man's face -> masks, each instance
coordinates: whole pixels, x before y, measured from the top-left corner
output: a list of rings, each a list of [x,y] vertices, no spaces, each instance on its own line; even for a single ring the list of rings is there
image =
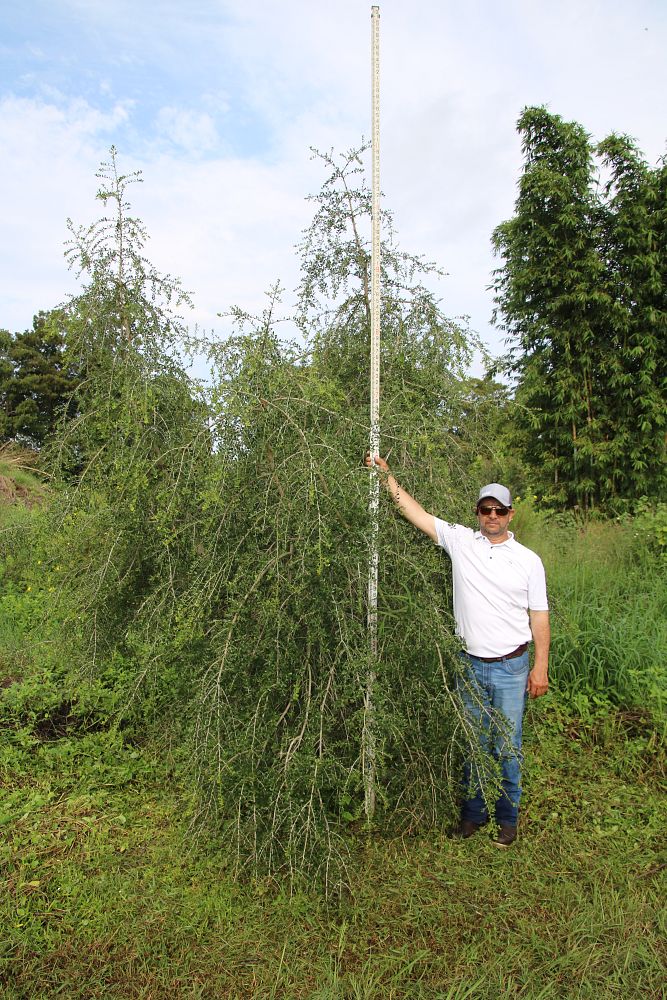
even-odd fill
[[[514,515],[514,510],[505,507],[492,496],[479,501],[477,508],[477,514],[481,533],[493,543],[504,542],[508,537],[508,527]]]

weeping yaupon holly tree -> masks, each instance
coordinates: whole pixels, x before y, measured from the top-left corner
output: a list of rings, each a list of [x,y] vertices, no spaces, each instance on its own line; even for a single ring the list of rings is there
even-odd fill
[[[348,827],[365,821],[362,764],[366,678],[369,670],[366,604],[370,536],[368,507],[369,473],[362,463],[368,437],[369,282],[370,260],[364,233],[369,228],[370,195],[362,181],[359,151],[340,158],[321,156],[329,175],[314,202],[316,214],[299,247],[302,271],[296,319],[303,339],[287,344],[280,337],[278,292],[274,290],[264,315],[253,318],[237,312],[237,336],[210,350],[216,378],[210,399],[214,414],[216,466],[210,493],[208,537],[201,541],[218,576],[201,576],[191,594],[191,605],[203,611],[210,658],[199,680],[193,750],[202,811],[217,817],[240,860],[264,870],[319,871],[330,886],[336,883],[349,846]],[[396,515],[386,497],[381,519],[378,648],[372,722],[376,755],[375,824],[415,828],[443,822],[454,806],[458,748],[470,738],[452,693],[456,663],[447,560]],[[424,282],[438,274],[432,265],[397,250],[388,216],[384,219],[383,267],[383,447],[403,481],[429,507],[453,519],[472,509],[474,490],[466,474],[477,445],[460,432],[471,344],[463,328],[445,317]]]
[[[365,825],[362,759],[369,649],[366,616],[369,546],[369,472],[362,462],[368,439],[369,251],[370,194],[363,183],[360,150],[341,157],[321,156],[328,177],[314,203],[314,219],[298,248],[302,267],[293,341],[282,338],[280,289],[270,292],[264,314],[254,317],[235,309],[233,336],[208,346],[213,375],[203,403],[170,353],[171,339],[184,331],[169,313],[169,300],[182,294],[174,282],[156,277],[141,254],[143,234],[124,201],[128,178],[107,170],[104,193],[117,211],[112,221],[75,233],[74,254],[91,281],[71,310],[73,338],[86,362],[78,418],[63,429],[56,446],[62,472],[54,532],[63,580],[60,612],[80,657],[98,683],[113,691],[113,708],[128,726],[170,718],[192,769],[195,819],[214,826],[240,869],[321,879],[330,891],[341,884],[356,828]],[[381,497],[378,645],[373,706],[375,826],[417,830],[446,822],[455,808],[459,750],[474,741],[454,697],[457,662],[447,558],[395,513],[389,497]],[[387,215],[382,260],[382,447],[405,486],[433,511],[458,521],[472,510],[476,490],[466,471],[481,448],[471,435],[465,370],[472,347],[468,331],[445,317],[426,283],[438,278],[436,267],[398,250]]]

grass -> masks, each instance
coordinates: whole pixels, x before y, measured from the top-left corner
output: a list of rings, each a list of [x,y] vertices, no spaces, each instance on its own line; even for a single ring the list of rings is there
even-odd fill
[[[18,548],[0,596],[0,669],[6,725],[0,732],[0,990],[3,1000],[235,998],[347,1000],[524,998],[528,1000],[663,998],[667,979],[667,849],[667,752],[665,741],[664,561],[636,549],[620,526],[548,532],[539,523],[539,541],[555,600],[554,691],[528,708],[525,785],[519,841],[510,851],[499,852],[483,833],[466,842],[449,841],[444,831],[402,840],[357,834],[347,895],[328,906],[316,892],[290,896],[278,881],[238,882],[228,875],[224,843],[193,841],[189,829],[190,789],[181,782],[179,756],[167,745],[137,745],[82,706],[63,705],[59,681],[39,646],[27,644],[50,583],[35,564],[24,584],[15,579],[22,558]],[[99,730],[85,729],[96,717]]]
[[[42,743],[5,737],[2,756],[3,808],[0,980],[5,998],[272,998],[463,998],[662,997],[667,972],[665,894],[665,754],[646,715],[608,711],[585,724],[552,698],[531,707],[528,729],[528,764],[520,840],[510,852],[498,852],[483,833],[468,842],[453,842],[440,833],[412,840],[359,839],[347,898],[327,907],[316,895],[286,896],[276,882],[241,884],[226,876],[224,854],[215,844],[191,844],[187,829],[187,793],[171,775],[169,759],[124,744],[119,734],[103,733]]]

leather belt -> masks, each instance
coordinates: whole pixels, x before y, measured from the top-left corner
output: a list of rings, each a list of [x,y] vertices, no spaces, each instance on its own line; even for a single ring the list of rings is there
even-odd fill
[[[528,649],[528,643],[524,642],[513,651],[502,656],[494,657],[489,657],[477,656],[473,654],[468,654],[476,659],[486,663],[502,662],[503,660],[516,658],[522,655]]]

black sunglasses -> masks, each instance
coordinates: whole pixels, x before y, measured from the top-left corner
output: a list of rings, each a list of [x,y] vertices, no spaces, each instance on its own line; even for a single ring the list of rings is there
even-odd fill
[[[494,510],[499,517],[505,517],[509,512],[509,508],[502,506],[493,506],[480,504],[477,509],[479,513],[485,516],[490,515]]]

